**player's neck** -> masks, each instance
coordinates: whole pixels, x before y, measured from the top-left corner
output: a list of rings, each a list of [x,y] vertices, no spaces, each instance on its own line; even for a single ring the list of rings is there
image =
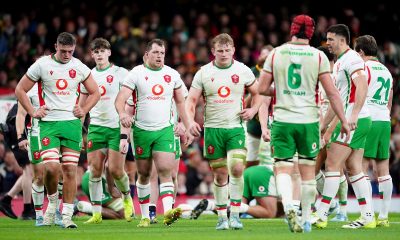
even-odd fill
[[[337,59],[341,58],[342,56],[350,50],[350,48],[347,44],[346,46],[341,47],[338,52],[337,57]]]
[[[158,71],[162,69],[164,67],[161,67],[151,66],[145,63],[144,62],[144,66],[148,69],[154,71]]]
[[[378,58],[374,56],[362,56],[362,57],[365,62],[368,61],[375,61],[379,62]]]
[[[96,70],[100,72],[103,71],[107,70],[108,69],[112,66],[112,63],[108,62],[107,63],[101,64],[97,64],[96,66]]]
[[[232,66],[232,65],[234,61],[233,58],[229,63],[225,64],[219,63],[215,60],[213,62],[214,66],[215,66],[220,69],[226,69]]]
[[[308,45],[309,45],[309,40],[307,39],[297,38],[296,36],[292,36],[290,43],[293,44]]]

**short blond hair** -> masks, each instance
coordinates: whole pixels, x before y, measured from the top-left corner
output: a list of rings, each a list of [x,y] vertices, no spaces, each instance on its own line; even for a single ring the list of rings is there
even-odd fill
[[[234,46],[234,42],[232,38],[229,34],[225,33],[221,33],[213,38],[211,42],[212,47],[216,47],[215,46],[217,43],[222,45],[224,44],[228,44]]]

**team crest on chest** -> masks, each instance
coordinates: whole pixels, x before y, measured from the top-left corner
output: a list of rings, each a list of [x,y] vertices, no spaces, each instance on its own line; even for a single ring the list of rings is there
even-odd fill
[[[113,81],[113,76],[112,75],[108,75],[106,78],[106,80],[108,83],[112,83]]]
[[[236,84],[239,82],[239,76],[236,74],[235,74],[231,76],[232,81],[235,85]]]
[[[69,75],[71,78],[75,78],[76,76],[76,71],[74,69],[70,69],[69,71]]]
[[[164,75],[164,79],[166,83],[170,83],[171,81],[171,76],[169,75]]]

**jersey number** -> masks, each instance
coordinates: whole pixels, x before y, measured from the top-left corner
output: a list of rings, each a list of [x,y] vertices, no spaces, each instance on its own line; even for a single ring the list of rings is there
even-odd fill
[[[288,69],[288,84],[290,88],[295,89],[299,88],[301,84],[301,76],[299,72],[299,71],[301,68],[301,64],[291,64]]]
[[[381,93],[382,89],[385,89],[385,101],[388,101],[390,87],[390,79],[387,79],[385,82],[385,79],[381,77],[378,77],[377,81],[381,83],[381,87],[377,90],[373,97],[373,99],[377,100],[381,100]]]

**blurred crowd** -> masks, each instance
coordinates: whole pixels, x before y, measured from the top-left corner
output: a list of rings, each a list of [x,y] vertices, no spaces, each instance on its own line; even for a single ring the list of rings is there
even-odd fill
[[[0,9],[0,88],[13,89],[26,70],[38,57],[52,53],[57,34],[66,31],[76,35],[78,42],[74,56],[80,59],[91,68],[95,65],[90,55],[88,43],[96,37],[103,37],[109,40],[112,46],[111,61],[120,66],[130,69],[141,63],[146,43],[153,38],[161,38],[167,41],[166,64],[178,70],[188,89],[196,71],[211,60],[211,54],[209,50],[209,40],[221,32],[229,33],[235,41],[236,49],[235,58],[250,66],[254,66],[263,46],[269,44],[275,47],[289,40],[290,22],[292,16],[301,12],[309,14],[316,20],[315,34],[311,42],[316,47],[324,44],[326,40],[326,30],[331,24],[342,23],[349,25],[352,39],[364,34],[371,34],[377,39],[380,49],[379,58],[390,70],[394,78],[394,98],[392,116],[391,174],[395,184],[395,192],[400,193],[400,103],[399,99],[400,89],[398,81],[400,74],[400,15],[393,3],[375,2],[358,6],[354,3],[345,3],[335,2],[335,6],[321,6],[321,2],[296,3],[289,1],[259,4],[259,2],[250,0],[243,4],[236,4],[232,1],[196,1],[182,0],[174,2],[155,0],[147,2],[100,0],[80,2],[64,0],[65,1],[41,1],[40,7],[34,2],[16,7],[9,1]],[[184,152],[180,169],[180,181],[185,184],[178,190],[179,194],[194,195],[211,195],[212,177],[206,161],[202,158],[202,139],[199,140]],[[22,171],[15,161],[11,152],[6,150],[0,135],[0,193],[6,192]],[[196,120],[202,125],[202,112],[197,111]],[[87,166],[82,163],[82,170]]]

